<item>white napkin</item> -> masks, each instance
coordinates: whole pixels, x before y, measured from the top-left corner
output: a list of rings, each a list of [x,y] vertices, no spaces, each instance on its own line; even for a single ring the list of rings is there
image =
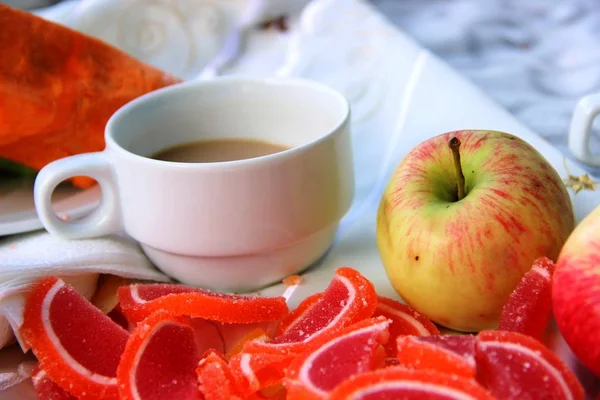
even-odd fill
[[[97,239],[77,240],[64,240],[43,231],[0,239],[0,348],[12,341],[14,332],[23,350],[28,349],[18,336],[18,330],[22,323],[25,300],[29,291],[41,278],[51,275],[59,276],[74,287],[77,291],[89,299],[95,293],[97,277],[99,273],[111,274],[132,279],[159,281],[168,281],[169,278],[157,270],[144,255],[136,242],[128,238],[116,235]]]

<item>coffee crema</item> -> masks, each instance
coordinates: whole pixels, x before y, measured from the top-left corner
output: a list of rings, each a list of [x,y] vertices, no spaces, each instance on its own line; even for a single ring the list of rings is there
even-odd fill
[[[264,141],[252,139],[212,139],[180,144],[160,151],[149,158],[165,161],[191,163],[207,163],[233,161],[254,158],[272,154],[287,150],[289,147]]]

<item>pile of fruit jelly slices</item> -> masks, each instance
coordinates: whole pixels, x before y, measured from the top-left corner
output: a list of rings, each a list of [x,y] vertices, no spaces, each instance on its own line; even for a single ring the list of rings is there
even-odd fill
[[[553,264],[548,259],[539,259],[515,289],[502,313],[505,329],[484,331],[476,335],[444,335],[426,318],[405,304],[378,295],[370,282],[356,270],[346,267],[338,268],[326,290],[308,297],[294,310],[288,312],[285,297],[272,298],[222,294],[179,285],[159,284],[134,284],[120,287],[118,306],[128,321],[129,331],[116,323],[58,278],[50,277],[41,281],[28,297],[22,334],[40,361],[33,375],[34,386],[42,398],[73,399],[119,398],[126,399],[176,398],[181,399],[326,399],[390,397],[464,399],[524,399],[547,398],[584,400],[584,391],[574,375],[557,356],[538,340],[548,311],[545,288],[551,281]],[[516,297],[527,303],[526,307],[515,308]],[[512,316],[519,320],[509,325]],[[289,286],[301,284],[295,279]]]

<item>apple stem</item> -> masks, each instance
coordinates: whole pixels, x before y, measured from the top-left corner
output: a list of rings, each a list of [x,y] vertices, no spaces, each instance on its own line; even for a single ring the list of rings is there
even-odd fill
[[[452,151],[454,162],[457,174],[457,193],[458,201],[464,198],[465,194],[465,180],[461,165],[460,155],[459,148],[461,144],[460,140],[454,137],[449,141],[449,146]]]

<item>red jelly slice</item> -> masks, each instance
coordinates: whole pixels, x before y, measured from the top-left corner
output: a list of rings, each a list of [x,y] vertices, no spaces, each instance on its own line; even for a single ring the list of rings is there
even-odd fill
[[[159,284],[139,284],[119,288],[118,294],[120,303],[124,313],[130,321],[138,322],[155,312],[160,310],[169,312],[173,315],[182,315],[229,323],[249,323],[279,320],[289,312],[284,297],[268,297],[233,295],[213,292],[181,285]]]
[[[574,375],[559,358],[556,354],[532,337],[515,332],[490,330],[479,332],[476,348],[477,380],[491,392],[496,398],[506,400],[516,399],[523,400],[551,399],[556,400],[584,400],[584,391]]]
[[[321,337],[332,336],[345,327],[361,320],[371,317],[377,304],[377,297],[373,285],[357,271],[351,268],[344,267],[337,269],[331,283],[319,299],[308,304],[302,312],[298,312],[298,317],[286,322],[286,327],[281,334],[270,341],[249,341],[244,347],[241,353],[233,357],[231,361],[239,365],[240,374],[236,377],[247,381],[241,384],[251,390],[258,390],[269,385],[275,384],[283,379],[283,370],[295,355],[309,350],[314,342]]]
[[[57,385],[39,366],[36,366],[32,372],[31,377],[34,388],[40,400],[75,400],[76,398]]]
[[[27,300],[21,332],[25,340],[39,360],[41,367],[54,382],[77,397],[87,399],[114,399],[118,398],[116,373],[120,358],[129,336],[128,332],[114,322],[73,289],[58,278],[49,277],[42,280],[33,290]]]
[[[292,362],[287,370],[284,384],[287,390],[289,400],[300,399],[327,399],[330,393],[338,384],[354,375],[385,366],[385,357],[382,345],[387,342],[389,335],[389,321],[383,317],[361,321],[340,331],[337,337],[320,342],[316,349],[303,353]]]
[[[120,399],[127,400],[162,399],[195,400],[199,398],[199,391],[197,385],[196,369],[199,359],[196,349],[195,334],[188,317],[178,317],[162,312],[157,312],[138,324],[133,332],[127,344],[117,371]]]
[[[421,336],[434,335],[439,335],[440,333],[437,327],[428,319],[409,306],[388,298],[382,296],[378,296],[378,301],[374,316],[383,316],[391,320],[390,331],[390,339],[385,347],[388,357],[395,357],[397,352],[396,344],[396,340],[399,336],[408,335],[417,335]]]
[[[351,268],[343,267],[336,270],[335,276],[321,298],[310,307],[278,336],[267,343],[257,343],[258,349],[265,348],[283,350],[289,353],[295,353],[305,350],[307,345],[322,336],[339,330],[354,323],[372,316],[377,304],[377,296],[373,285],[357,271]],[[251,346],[246,350],[251,351]]]
[[[475,376],[475,365],[462,356],[441,346],[423,341],[419,341],[419,337],[411,336],[402,336],[397,339],[398,357],[399,364],[407,368],[431,370],[472,378]]]
[[[220,355],[213,351],[209,351],[201,360],[198,365],[196,372],[198,377],[199,389],[205,400],[223,400],[227,399],[234,400],[240,400],[245,398],[236,387],[234,378],[227,363]]]
[[[330,400],[390,400],[394,399],[413,400],[494,400],[495,398],[473,380],[455,375],[445,374],[436,371],[422,370],[412,370],[400,367],[390,367],[356,375],[340,384],[331,394]]]
[[[303,317],[305,313],[313,307],[323,297],[323,293],[319,292],[309,296],[304,299],[294,310],[290,311],[288,315],[283,318],[279,327],[278,331],[278,335],[280,335],[288,329],[292,325],[296,323],[299,319]]]
[[[534,261],[532,269],[525,274],[513,292],[512,292],[502,310],[498,329],[517,332],[529,335],[539,340],[543,341],[551,316],[551,295],[552,277],[554,272],[555,264],[549,259],[545,257],[541,257]]]

